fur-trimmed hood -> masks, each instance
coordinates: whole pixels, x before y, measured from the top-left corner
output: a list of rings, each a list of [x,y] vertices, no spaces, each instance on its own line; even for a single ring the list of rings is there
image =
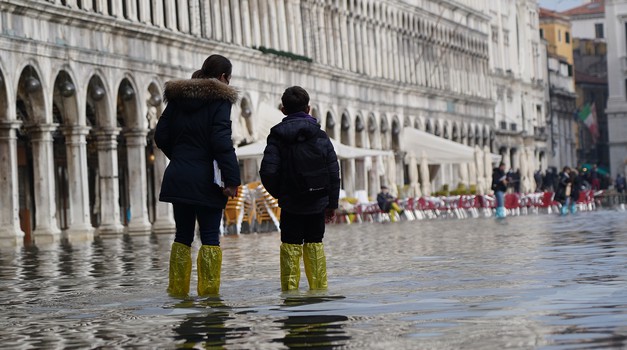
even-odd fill
[[[214,78],[210,79],[190,79],[172,80],[165,83],[164,94],[164,101],[187,100],[199,100],[203,101],[216,100],[226,100],[233,104],[238,100],[238,91],[234,88]]]

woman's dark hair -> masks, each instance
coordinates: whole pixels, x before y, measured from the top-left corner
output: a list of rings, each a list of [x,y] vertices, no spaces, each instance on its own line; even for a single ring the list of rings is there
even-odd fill
[[[192,75],[192,79],[199,79],[218,78],[224,73],[226,77],[230,77],[232,72],[232,65],[229,59],[221,55],[214,54],[208,57],[204,62],[201,69],[196,71]]]
[[[287,114],[306,111],[309,104],[309,96],[306,90],[299,86],[294,86],[286,89],[284,93],[281,98],[282,104]]]

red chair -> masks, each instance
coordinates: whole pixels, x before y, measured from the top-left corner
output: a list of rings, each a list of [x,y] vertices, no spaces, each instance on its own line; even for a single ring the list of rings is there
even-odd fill
[[[510,210],[510,215],[519,215],[520,213],[520,198],[518,194],[516,193],[507,193],[506,195],[505,193],[504,203],[506,210]]]
[[[547,212],[550,214],[554,210],[559,211],[561,207],[562,206],[560,202],[556,201],[554,198],[555,193],[553,192],[544,192],[542,198],[541,202],[539,204],[539,208],[547,209]]]

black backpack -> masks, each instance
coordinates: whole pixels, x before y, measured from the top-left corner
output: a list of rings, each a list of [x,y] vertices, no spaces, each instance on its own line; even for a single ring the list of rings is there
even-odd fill
[[[294,198],[298,198],[304,200],[312,200],[328,196],[330,180],[327,164],[325,148],[317,142],[325,140],[317,135],[308,139],[304,135],[299,134],[292,143],[283,142],[281,153],[282,193]]]

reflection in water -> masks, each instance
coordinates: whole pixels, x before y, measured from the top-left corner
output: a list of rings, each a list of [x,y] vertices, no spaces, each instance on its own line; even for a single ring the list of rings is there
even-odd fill
[[[197,346],[203,348],[220,349],[224,349],[227,341],[227,334],[232,330],[226,327],[225,323],[233,318],[230,315],[231,309],[225,305],[221,299],[208,299],[198,304],[210,309],[209,313],[191,314],[185,318],[185,320],[174,328],[176,335],[174,338],[180,348],[193,348]],[[190,305],[178,305],[190,307],[194,304]]]
[[[289,348],[328,349],[345,346],[350,337],[344,332],[342,323],[349,319],[345,316],[330,315],[320,316],[311,315],[313,316],[289,316],[276,322],[282,323],[282,327],[287,333],[284,338],[274,341],[280,341]]]
[[[304,282],[299,292],[287,294],[280,291],[278,254],[280,242],[279,233],[223,236],[223,258],[221,298],[178,300],[166,296],[168,259],[172,235],[97,239],[90,242],[0,248],[0,347],[14,349],[46,348],[211,348],[238,349],[261,348],[381,348],[406,349],[427,348],[448,349],[473,348],[491,349],[520,348],[572,349],[577,348],[627,348],[627,231],[627,214],[607,211],[578,214],[567,218],[545,215],[508,218],[500,223],[490,219],[442,220],[388,224],[329,225],[325,240],[330,289],[326,292],[312,293]],[[196,290],[196,274],[193,270],[191,290]],[[197,254],[198,241],[192,251]]]
[[[294,309],[298,313],[310,313],[307,315],[291,315],[274,322],[281,323],[281,329],[285,330],[285,336],[273,341],[282,343],[289,348],[328,349],[345,346],[350,337],[343,331],[344,324],[349,318],[342,315],[320,315],[321,311],[314,307],[298,308],[302,306],[309,306],[334,300],[340,300],[345,298],[342,297],[308,296],[304,297],[298,296],[297,297],[287,296],[284,300],[282,310]]]

